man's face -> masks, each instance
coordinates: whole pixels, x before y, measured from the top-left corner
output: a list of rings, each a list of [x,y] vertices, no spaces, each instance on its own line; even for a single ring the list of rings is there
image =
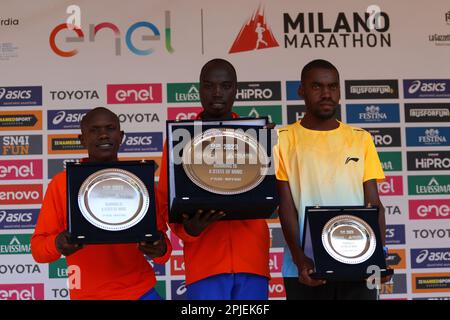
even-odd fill
[[[298,93],[305,101],[307,111],[317,118],[325,120],[330,119],[335,115],[337,106],[340,100],[340,88],[338,75],[336,71],[332,69],[327,69],[317,68],[309,71],[303,81]]]
[[[117,160],[118,151],[123,138],[123,131],[120,131],[120,126],[117,118],[113,113],[102,111],[94,113],[92,116],[82,129],[82,133],[79,137],[83,145],[87,148],[90,161],[113,161]]]
[[[224,64],[216,63],[208,67],[204,72],[200,80],[200,88],[199,92],[202,106],[204,110],[204,117],[209,118],[226,118],[231,116],[231,112],[235,97],[237,88],[236,81],[232,70]]]

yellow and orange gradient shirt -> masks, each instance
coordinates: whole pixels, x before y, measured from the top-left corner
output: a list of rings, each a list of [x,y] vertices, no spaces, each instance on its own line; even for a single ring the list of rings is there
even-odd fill
[[[274,147],[275,167],[277,180],[288,181],[294,203],[297,210],[300,229],[299,245],[303,238],[303,230],[305,207],[319,205],[325,206],[346,205],[364,205],[364,196],[363,183],[371,179],[381,180],[385,178],[380,161],[371,136],[367,131],[339,122],[339,127],[333,130],[325,131],[310,130],[302,126],[299,122],[278,129],[278,144]],[[297,277],[298,273],[289,250],[286,245],[282,271],[284,277]]]

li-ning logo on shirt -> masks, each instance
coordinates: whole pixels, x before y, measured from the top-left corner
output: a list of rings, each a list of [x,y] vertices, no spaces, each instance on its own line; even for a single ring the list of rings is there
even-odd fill
[[[358,162],[359,160],[359,158],[357,158],[347,157],[346,162],[345,160],[345,164],[349,163],[351,161]]]

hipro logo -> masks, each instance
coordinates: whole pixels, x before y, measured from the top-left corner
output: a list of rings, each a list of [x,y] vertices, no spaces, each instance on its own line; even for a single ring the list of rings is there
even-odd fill
[[[131,52],[136,55],[143,56],[153,54],[154,48],[140,49],[134,45],[133,34],[137,29],[144,28],[149,29],[150,34],[142,35],[141,40],[144,41],[158,41],[162,38],[159,30],[154,24],[147,21],[140,21],[131,25],[126,32],[125,39],[126,45]],[[53,52],[62,57],[71,57],[78,54],[78,49],[68,50],[62,50],[56,43],[56,38],[59,32],[66,29],[70,30],[71,27],[76,34],[75,36],[65,38],[66,43],[85,42],[85,34],[81,28],[76,28],[66,23],[61,23],[52,30],[49,39],[50,46]],[[97,34],[101,29],[108,29],[112,31],[114,35],[114,41],[115,55],[120,57],[122,49],[122,35],[118,26],[110,22],[104,22],[97,24],[89,24],[89,33],[88,42],[95,42]],[[174,53],[171,42],[171,28],[170,24],[171,20],[170,11],[165,11],[165,47],[168,53]]]
[[[232,46],[229,51],[229,53],[234,53],[246,51],[250,51],[269,48],[278,47],[279,45],[266,21],[265,15],[263,10],[259,7],[254,13],[242,27]]]

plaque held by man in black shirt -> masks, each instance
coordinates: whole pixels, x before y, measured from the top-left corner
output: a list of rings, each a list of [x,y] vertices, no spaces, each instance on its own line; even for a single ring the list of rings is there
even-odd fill
[[[315,269],[310,277],[316,279],[322,279],[340,281],[361,281],[371,276],[376,269],[381,277],[393,274],[393,270],[387,268],[383,247],[381,240],[378,218],[378,206],[306,206],[305,214],[302,245],[305,255],[313,260]]]

